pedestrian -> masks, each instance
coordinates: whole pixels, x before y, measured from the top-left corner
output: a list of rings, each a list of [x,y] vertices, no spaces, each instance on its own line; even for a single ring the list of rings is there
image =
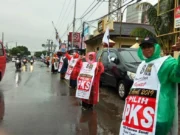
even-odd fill
[[[50,57],[48,55],[46,58],[45,64],[46,62],[47,67],[49,67],[50,63]]]
[[[92,72],[94,72],[93,75],[94,73],[93,77],[94,75],[92,82],[92,86],[89,88],[90,92],[89,99],[82,98],[82,109],[85,110],[89,109],[93,109],[93,105],[96,105],[99,101],[99,83],[101,74],[104,72],[104,67],[102,63],[100,62],[100,58],[97,63],[96,60],[96,54],[95,52],[91,52],[86,55],[86,62],[83,62],[83,65],[88,65],[85,67],[87,67],[91,68],[93,64],[96,64],[95,70]],[[82,72],[83,70],[85,71],[87,71],[82,68],[81,67]],[[78,84],[80,83],[79,81]],[[83,67],[85,66],[81,66]]]
[[[161,51],[160,46],[157,42],[155,38],[151,37],[147,37],[142,41],[138,50],[138,56],[142,61],[137,70],[135,76],[133,85],[126,100],[125,106],[124,108],[123,117],[120,129],[120,135],[124,135],[135,134],[140,133],[137,135],[142,135],[144,131],[144,133],[154,135],[167,135],[170,131],[172,135],[178,135],[178,123],[177,119],[178,113],[177,114],[178,105],[177,101],[178,97],[177,91],[176,84],[180,82],[180,56],[177,60],[170,56],[166,56],[162,57],[160,55]]]
[[[57,73],[58,69],[57,68],[58,57],[56,53],[54,53],[54,54],[51,61],[51,72],[53,73]]]
[[[61,54],[62,54],[60,58],[59,71],[60,69],[60,78],[63,79],[64,79],[66,71],[67,71],[68,65],[68,60],[65,55],[65,51],[62,50]]]
[[[66,52],[66,57],[69,61],[69,63],[68,70],[67,70],[65,78],[68,79],[70,79],[69,86],[71,88],[75,89],[77,85],[77,78],[81,68],[82,64],[82,60],[80,56],[76,51],[75,53],[74,51],[73,56],[71,56],[67,53]]]

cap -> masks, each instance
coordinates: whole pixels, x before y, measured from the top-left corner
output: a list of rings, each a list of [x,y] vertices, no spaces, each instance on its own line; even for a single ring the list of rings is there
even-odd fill
[[[141,43],[139,46],[142,46],[146,44],[152,44],[153,45],[157,43],[157,40],[153,37],[146,37]]]

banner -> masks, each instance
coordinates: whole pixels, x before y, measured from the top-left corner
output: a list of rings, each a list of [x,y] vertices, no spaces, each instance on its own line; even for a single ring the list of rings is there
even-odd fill
[[[58,62],[54,62],[54,70],[58,70]]]
[[[175,28],[179,28],[180,26],[180,6],[176,8],[175,7],[174,14],[174,20],[175,18],[174,22],[174,26]]]
[[[79,98],[85,99],[89,99],[90,94],[93,81],[94,80],[95,70],[97,66],[97,63],[96,62],[92,64],[90,64],[87,62],[83,62],[83,66],[82,66],[81,70],[77,79],[77,86],[76,97]]]
[[[139,135],[145,135],[143,134],[150,135],[154,135],[154,129],[156,121],[156,119],[155,115],[157,112],[156,108],[157,106],[156,102],[157,98],[157,90],[145,89],[132,89],[127,98],[126,97],[126,102],[123,115],[124,119],[124,123],[123,121],[121,127],[120,135],[127,134],[132,133],[130,134]]]
[[[69,63],[69,65],[65,75],[65,79],[69,80],[70,78],[71,72],[72,74],[73,69],[77,62],[79,60],[77,59],[72,58]]]
[[[160,68],[163,63],[169,56],[165,56],[155,60],[148,63],[142,62],[139,66],[136,73],[131,91],[130,91],[128,96],[126,99],[126,101],[123,114],[123,118],[121,124],[120,131],[120,135],[132,134],[135,135],[155,135],[157,116],[157,111],[159,98],[160,88],[160,83],[157,75]]]
[[[63,58],[61,56],[58,69],[58,72],[60,72],[62,68],[63,64]]]
[[[79,43],[81,39],[80,34],[81,33],[74,32],[75,33],[73,34],[73,32],[70,32],[69,33],[69,42],[72,42],[72,34],[73,36],[74,34],[73,38],[73,42]]]

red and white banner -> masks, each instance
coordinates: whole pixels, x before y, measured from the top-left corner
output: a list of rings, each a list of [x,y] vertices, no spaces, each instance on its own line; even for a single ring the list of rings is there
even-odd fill
[[[156,100],[157,96],[157,92],[156,90],[142,89],[132,89],[129,95],[126,99],[126,102],[124,110],[123,117],[124,118],[121,126],[121,135],[125,134],[129,134],[129,133],[133,134],[142,135],[146,134],[147,135],[153,135],[154,133],[154,128],[156,121],[155,115],[157,112],[156,108],[157,108]]]
[[[77,86],[76,97],[79,98],[85,99],[89,99],[90,94],[92,85],[93,83],[95,72],[96,66],[97,68],[97,63],[95,62],[92,64],[87,63],[89,62],[83,62],[83,64],[78,77],[77,80]]]
[[[61,56],[58,69],[58,72],[60,72],[62,68],[63,64],[63,58]]]
[[[175,28],[179,28],[180,26],[180,7],[179,5],[176,9],[175,7],[174,14],[174,26]]]
[[[74,32],[74,35],[73,32],[69,32],[69,42],[72,42],[72,37],[73,39],[73,42],[76,42],[78,43],[82,40],[81,39],[80,33]],[[73,34],[73,37],[72,36]]]
[[[76,64],[78,60],[79,59],[76,59],[72,58],[69,63],[69,65],[65,75],[65,79],[69,80],[74,67]]]
[[[163,63],[169,56],[165,56],[167,57],[162,57],[153,61],[146,63],[143,61],[138,67],[132,88],[127,98],[126,97],[126,101],[123,114],[123,118],[121,124],[120,131],[120,135],[130,135],[128,134],[137,135],[155,135],[156,129],[158,103],[160,90],[160,83],[157,75],[160,68]]]

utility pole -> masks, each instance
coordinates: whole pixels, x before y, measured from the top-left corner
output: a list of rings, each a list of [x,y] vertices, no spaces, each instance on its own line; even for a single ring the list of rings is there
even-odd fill
[[[47,42],[48,50],[48,56],[50,56],[50,39],[47,39],[48,43]]]
[[[81,38],[81,50],[82,48],[83,42],[84,32],[85,22],[83,22],[83,25]]]
[[[121,7],[123,5],[121,3],[123,2],[120,0],[109,0],[109,13]],[[121,18],[121,10],[122,9],[118,10],[112,14],[110,15],[109,16],[109,20],[113,20],[119,22],[120,22]]]
[[[17,46],[17,41],[16,43],[16,48]]]
[[[76,0],[75,0],[74,9],[74,16],[73,23],[73,27],[72,40],[72,48],[74,44],[74,37],[75,27],[76,15]]]
[[[67,44],[66,45],[68,51],[69,49],[69,34],[67,34]],[[67,32],[69,29],[69,25],[67,25]]]

